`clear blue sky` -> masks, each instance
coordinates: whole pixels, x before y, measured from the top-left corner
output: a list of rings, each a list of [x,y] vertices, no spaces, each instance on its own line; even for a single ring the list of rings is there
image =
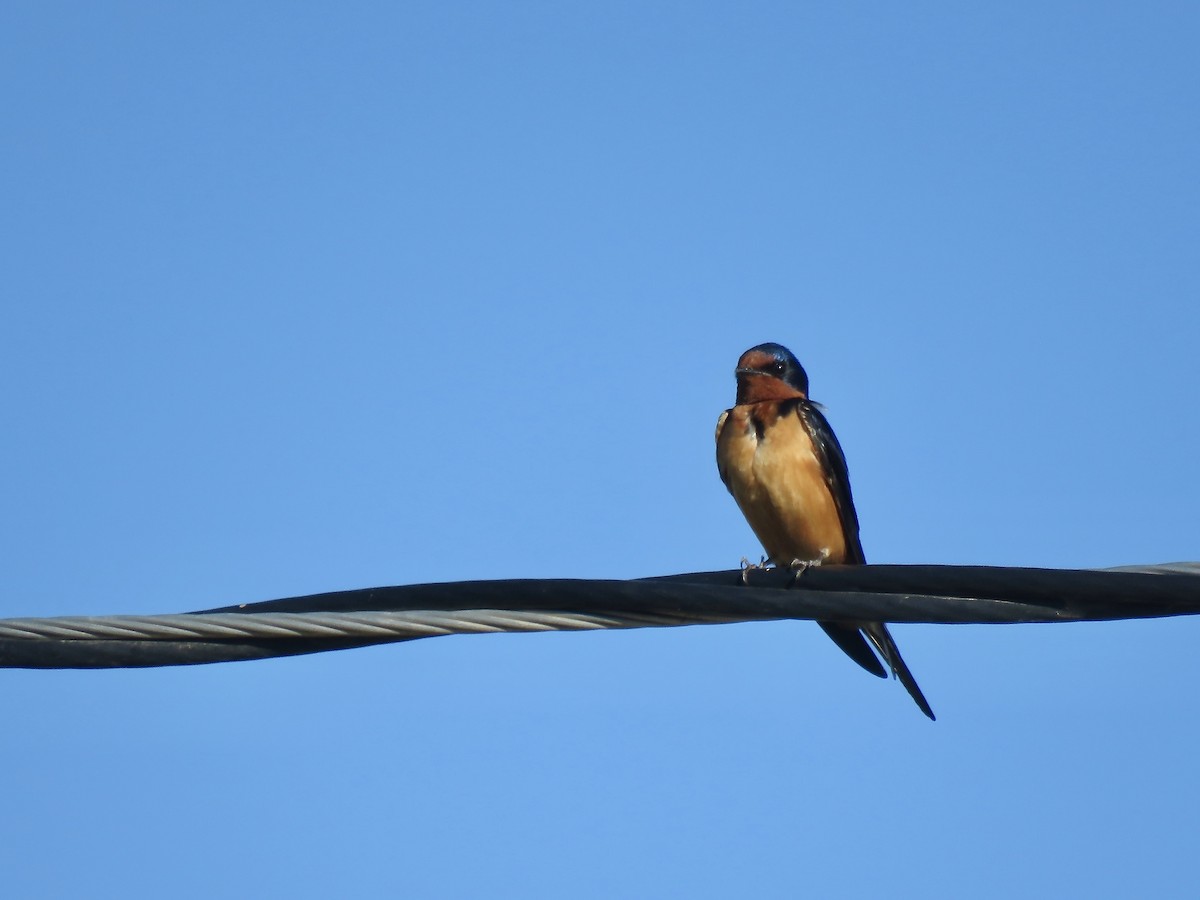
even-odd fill
[[[369,585],[500,577],[623,577],[729,567],[760,549],[715,474],[712,425],[733,397],[733,362],[752,343],[779,340],[800,356],[847,452],[870,561],[1097,567],[1200,558],[1200,419],[1195,411],[1200,329],[1200,14],[1192,4],[412,3],[7,3],[0,12],[0,215],[1,616],[167,612]],[[0,865],[7,897],[411,896],[416,897],[1193,896],[1200,710],[1193,687],[1200,622],[1165,620],[1095,625],[894,628],[940,721],[926,722],[900,688],[861,673],[809,622],[611,633],[447,638],[317,657],[196,668],[100,672],[2,672]]]

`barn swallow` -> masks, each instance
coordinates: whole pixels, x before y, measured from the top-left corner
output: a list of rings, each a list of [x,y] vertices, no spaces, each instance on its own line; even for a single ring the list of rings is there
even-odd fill
[[[865,563],[844,453],[819,406],[808,399],[808,375],[794,355],[778,343],[763,343],[745,352],[738,360],[736,405],[719,416],[716,431],[716,454],[720,476],[773,563],[779,566],[803,566],[824,563],[857,565]],[[844,652],[871,673],[884,678],[888,674],[873,652],[872,645],[929,719],[936,718],[883,622],[818,622]]]

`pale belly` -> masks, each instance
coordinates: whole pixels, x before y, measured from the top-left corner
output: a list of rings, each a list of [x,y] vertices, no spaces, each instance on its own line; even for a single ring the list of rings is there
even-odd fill
[[[772,561],[785,566],[796,560],[843,562],[846,556],[846,544],[840,517],[820,462],[799,416],[785,416],[758,432],[751,421],[748,407],[735,407],[727,416],[718,434],[718,463],[733,497]]]

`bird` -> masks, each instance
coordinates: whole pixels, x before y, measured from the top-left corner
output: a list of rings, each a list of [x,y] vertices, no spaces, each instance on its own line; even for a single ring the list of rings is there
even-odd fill
[[[716,455],[719,474],[766,553],[775,566],[802,569],[823,563],[857,565],[865,563],[845,455],[820,406],[809,399],[809,377],[795,355],[783,345],[767,342],[751,348],[740,356],[735,371],[737,386],[735,405],[720,415],[716,429]],[[936,718],[883,622],[818,622],[847,655],[870,673],[887,678],[887,672],[871,650],[872,645],[926,716]]]

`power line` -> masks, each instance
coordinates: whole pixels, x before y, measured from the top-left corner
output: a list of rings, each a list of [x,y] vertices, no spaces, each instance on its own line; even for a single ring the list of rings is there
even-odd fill
[[[798,577],[789,570],[755,569],[673,575],[627,581],[546,579],[459,582],[365,589],[297,597],[189,613],[160,615],[0,619],[0,668],[97,668],[181,665],[275,657],[352,648],[448,634],[615,629],[787,619],[806,619],[950,624],[1085,621],[1200,614],[1200,562],[1106,570],[1073,570],[945,566],[829,566],[810,569]]]

